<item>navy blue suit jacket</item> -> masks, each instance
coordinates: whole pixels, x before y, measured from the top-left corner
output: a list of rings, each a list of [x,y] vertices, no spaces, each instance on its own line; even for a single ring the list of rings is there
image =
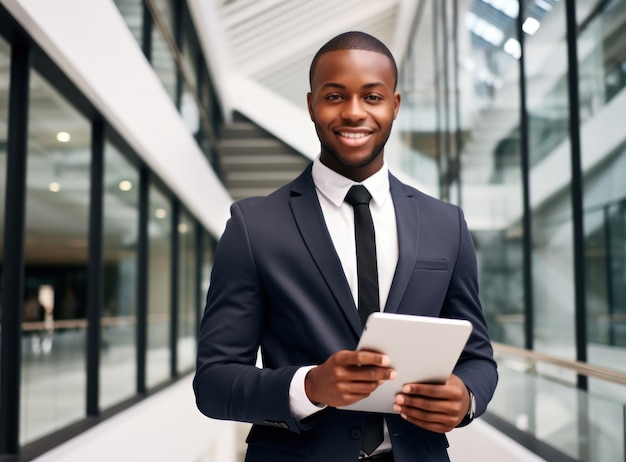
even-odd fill
[[[356,306],[324,221],[309,166],[297,179],[267,197],[243,200],[232,206],[230,219],[217,247],[206,307],[201,326],[194,388],[199,409],[211,418],[250,422],[254,424],[248,439],[247,462],[329,461],[357,461],[365,413],[327,408],[301,423],[290,414],[289,388],[292,377],[299,367],[321,363],[338,350],[356,348],[362,329]],[[403,184],[390,174],[390,189],[396,213],[399,244],[399,261],[385,308],[386,312],[466,319],[472,322],[474,329],[454,371],[475,394],[478,414],[483,413],[495,389],[497,372],[478,296],[475,252],[462,212],[458,207],[439,201]],[[390,413],[386,418],[397,462],[448,461],[446,435],[423,430]],[[263,370],[255,367],[259,344],[262,352]],[[429,353],[416,351],[416,355]]]

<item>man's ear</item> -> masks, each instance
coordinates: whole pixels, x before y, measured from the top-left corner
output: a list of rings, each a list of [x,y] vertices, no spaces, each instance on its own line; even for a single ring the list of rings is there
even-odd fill
[[[312,106],[312,94],[313,93],[309,92],[307,94],[307,105],[310,117],[313,122],[315,122]]]
[[[401,96],[399,92],[396,92],[394,95],[394,106],[395,104],[394,111],[393,120],[396,120],[397,115],[400,107],[401,101]]]

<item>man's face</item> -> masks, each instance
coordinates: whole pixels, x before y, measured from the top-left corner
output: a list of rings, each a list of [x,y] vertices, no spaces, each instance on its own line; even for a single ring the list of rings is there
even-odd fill
[[[311,91],[307,96],[309,112],[321,144],[321,162],[335,171],[355,181],[362,181],[379,170],[383,164],[383,150],[400,105],[400,95],[394,90],[395,78],[391,62],[384,54],[362,50],[340,50],[325,53],[319,57],[311,82]]]

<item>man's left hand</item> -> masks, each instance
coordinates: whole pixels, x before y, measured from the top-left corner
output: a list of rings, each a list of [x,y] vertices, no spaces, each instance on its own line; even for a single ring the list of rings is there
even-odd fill
[[[469,410],[469,395],[466,387],[461,379],[452,374],[445,384],[427,384],[419,383],[405,384],[401,392],[396,397],[394,408],[405,419],[413,424],[434,432],[443,433],[453,430],[464,418]]]

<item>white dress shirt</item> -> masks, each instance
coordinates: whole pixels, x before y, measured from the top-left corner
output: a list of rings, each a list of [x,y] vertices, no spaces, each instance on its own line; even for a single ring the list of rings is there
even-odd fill
[[[355,302],[358,307],[358,285],[353,207],[344,201],[346,195],[351,186],[358,184],[365,186],[371,195],[370,209],[375,229],[379,287],[379,307],[383,310],[388,296],[398,260],[399,250],[395,212],[389,188],[389,178],[386,164],[377,172],[361,183],[357,183],[339,174],[322,164],[318,156],[313,163],[312,176],[325,221],[333,243],[340,260]],[[293,377],[290,387],[290,403],[292,414],[297,418],[302,419],[323,409],[309,401],[304,389],[304,380],[307,372],[315,365],[299,369]],[[391,448],[387,430],[385,427],[385,440],[375,453]]]

